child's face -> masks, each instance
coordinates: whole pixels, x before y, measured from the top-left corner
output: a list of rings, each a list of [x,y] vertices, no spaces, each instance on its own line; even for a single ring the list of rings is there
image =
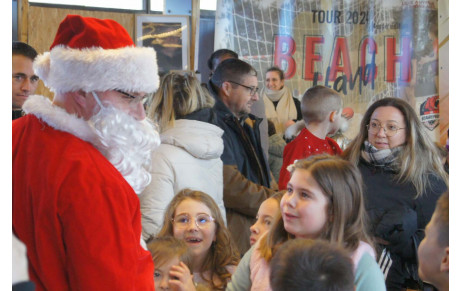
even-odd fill
[[[214,222],[198,227],[196,221],[196,217],[201,214],[212,216],[211,211],[204,203],[191,199],[186,199],[177,206],[175,213],[175,218],[180,215],[187,215],[190,217],[190,221],[187,225],[180,227],[176,224],[173,225],[173,235],[177,238],[185,241],[191,251],[194,260],[200,260],[204,258],[210,249],[212,243],[216,237],[216,226]]]
[[[435,214],[429,223],[426,227],[425,232],[425,237],[420,244],[418,250],[419,266],[418,271],[419,275],[422,280],[435,285],[438,286],[441,272],[441,263],[445,257],[446,252],[445,251],[446,248],[441,247],[438,242],[438,229],[437,224],[432,220],[435,218],[436,212]]]
[[[264,234],[269,230],[272,224],[279,213],[280,210],[277,200],[273,199],[274,198],[269,198],[263,202],[260,206],[257,216],[257,220],[255,224],[253,224],[250,228],[251,233],[250,238],[250,244],[252,245]]]
[[[179,259],[177,255],[165,264],[163,265],[159,265],[155,264],[154,278],[155,290],[169,290],[169,280],[174,279],[176,278],[170,277],[169,273],[171,269],[172,266],[179,265]]]
[[[293,173],[291,178],[287,186],[287,191],[284,195],[281,201],[281,212],[286,231],[298,238],[306,238],[315,239],[319,237],[328,219],[328,211],[329,199],[323,193],[321,189],[308,170],[300,169],[296,169]]]

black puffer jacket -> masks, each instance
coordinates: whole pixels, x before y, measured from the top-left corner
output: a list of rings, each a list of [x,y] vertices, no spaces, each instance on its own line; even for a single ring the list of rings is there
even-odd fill
[[[365,206],[370,220],[370,234],[383,239],[391,243],[387,247],[390,251],[393,263],[388,274],[386,282],[388,290],[400,290],[405,287],[406,282],[411,276],[409,269],[412,269],[417,280],[417,253],[416,249],[424,236],[424,230],[434,211],[437,199],[447,188],[446,184],[438,177],[434,175],[428,176],[432,186],[416,199],[416,189],[412,183],[397,183],[395,179],[395,172],[391,170],[373,166],[361,158],[358,166],[363,177]]]

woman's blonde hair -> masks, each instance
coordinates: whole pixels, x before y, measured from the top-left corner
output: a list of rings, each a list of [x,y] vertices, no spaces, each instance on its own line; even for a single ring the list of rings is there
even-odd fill
[[[161,80],[159,88],[153,97],[152,102],[147,110],[148,117],[156,122],[159,126],[160,132],[163,132],[166,128],[174,126],[174,121],[203,108],[209,108],[213,106],[215,102],[214,98],[205,90],[201,86],[199,81],[193,72],[182,74],[178,72],[170,72],[164,76]]]
[[[206,271],[210,271],[210,281],[202,276],[202,279],[208,282],[214,290],[221,290],[225,289],[226,285],[232,274],[225,268],[230,265],[238,265],[240,256],[230,233],[226,227],[219,208],[212,197],[200,191],[196,191],[188,189],[183,189],[177,194],[169,204],[165,212],[163,226],[158,234],[159,237],[168,236],[173,236],[173,224],[172,220],[174,217],[176,209],[181,202],[188,199],[194,200],[205,204],[211,211],[211,216],[215,219],[216,231],[216,239],[206,256],[200,271],[201,274]],[[215,285],[216,283],[213,279],[216,275],[220,281],[220,285]]]
[[[415,198],[417,198],[424,193],[427,188],[431,187],[429,176],[434,174],[440,177],[448,185],[448,177],[444,170],[442,162],[435,144],[428,135],[424,127],[410,104],[401,99],[395,98],[384,98],[373,103],[366,111],[361,122],[358,134],[349,144],[347,148],[343,153],[343,157],[355,165],[358,165],[360,159],[364,141],[368,140],[368,131],[366,127],[369,123],[372,115],[377,108],[389,106],[396,108],[402,113],[405,122],[406,142],[403,146],[397,162],[398,170],[396,174],[396,181],[402,183],[411,182],[415,187],[417,192]]]
[[[362,187],[362,177],[357,167],[348,162],[335,156],[325,155],[316,155],[303,160],[298,160],[290,169],[291,175],[298,169],[307,170],[320,187],[324,195],[329,200],[328,211],[329,218],[324,227],[323,231],[318,239],[323,239],[339,245],[352,253],[359,245],[360,241],[366,242],[372,245],[371,239],[366,232],[366,223],[367,219],[364,206]],[[295,237],[285,230],[282,217],[279,217],[267,235],[261,239],[260,247],[261,255],[269,262],[277,248],[284,242]]]
[[[178,257],[180,261],[184,262],[191,271],[192,267],[192,255],[188,247],[184,241],[170,236],[166,236],[164,237],[159,237],[151,239],[147,244],[147,247],[151,254],[153,260],[156,267],[164,265],[176,257]]]

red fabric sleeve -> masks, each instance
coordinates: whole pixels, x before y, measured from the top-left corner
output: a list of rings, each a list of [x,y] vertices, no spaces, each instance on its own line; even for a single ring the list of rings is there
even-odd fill
[[[153,263],[149,252],[144,250],[140,245],[140,213],[139,202],[132,189],[123,180],[121,184],[115,179],[107,179],[107,173],[94,173],[83,168],[73,168],[73,174],[68,174],[62,184],[60,199],[58,203],[58,218],[61,222],[63,231],[62,235],[65,246],[65,267],[68,275],[69,285],[75,290],[154,290],[153,283]]]

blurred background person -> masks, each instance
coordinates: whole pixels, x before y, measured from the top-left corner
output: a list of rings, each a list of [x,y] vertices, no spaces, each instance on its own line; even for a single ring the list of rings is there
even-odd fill
[[[275,124],[276,132],[284,135],[285,129],[296,122],[294,121],[302,120],[302,115],[300,101],[292,95],[291,90],[287,87],[285,87],[284,80],[284,72],[278,67],[275,66],[268,69],[265,74],[265,86],[260,95],[263,100],[265,107],[265,112],[266,118],[270,120]]]
[[[37,89],[39,77],[34,73],[33,66],[33,62],[38,54],[35,49],[29,45],[23,42],[13,41],[12,46],[12,118],[13,120],[23,116],[22,106],[29,96],[34,94],[36,89]]]

